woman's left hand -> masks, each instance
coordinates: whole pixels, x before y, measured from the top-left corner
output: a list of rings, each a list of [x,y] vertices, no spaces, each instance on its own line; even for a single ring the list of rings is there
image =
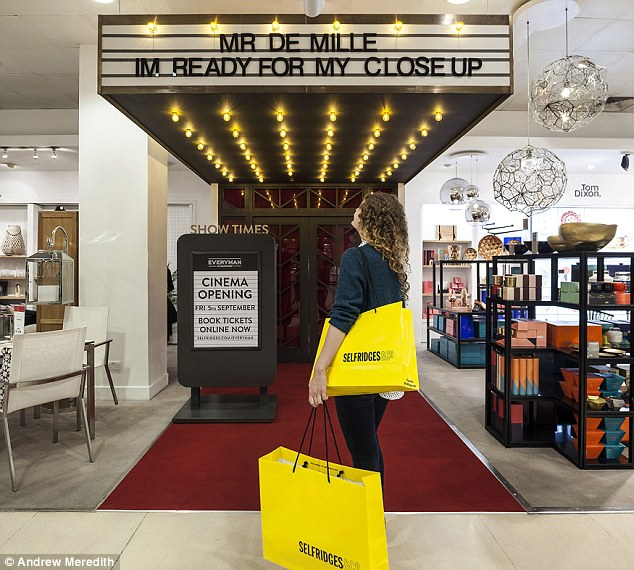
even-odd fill
[[[326,391],[327,378],[325,370],[320,372],[316,370],[309,384],[309,402],[313,407],[317,407],[328,399]]]

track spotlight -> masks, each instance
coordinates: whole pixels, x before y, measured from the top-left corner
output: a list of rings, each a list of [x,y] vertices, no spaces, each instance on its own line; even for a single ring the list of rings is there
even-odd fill
[[[52,153],[51,158],[53,159],[57,159],[57,147],[52,147]]]
[[[39,157],[37,153],[37,148],[34,148],[33,157],[34,159],[38,159]]]
[[[8,148],[2,148],[3,153],[2,156],[3,159],[7,159],[8,157]]]
[[[629,158],[630,154],[628,153],[623,153],[623,156],[621,162],[621,168],[626,171],[628,170],[629,166]]]

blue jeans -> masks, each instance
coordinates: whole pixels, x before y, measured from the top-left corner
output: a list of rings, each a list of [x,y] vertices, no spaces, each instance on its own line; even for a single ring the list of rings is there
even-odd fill
[[[335,396],[335,402],[338,419],[355,468],[379,472],[381,476],[382,487],[384,482],[384,469],[383,458],[379,442],[377,431],[389,401],[376,394],[348,396]]]

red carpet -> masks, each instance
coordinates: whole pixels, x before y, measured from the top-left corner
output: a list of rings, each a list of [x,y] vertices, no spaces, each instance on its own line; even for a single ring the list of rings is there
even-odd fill
[[[278,366],[278,378],[269,391],[279,396],[276,422],[270,423],[246,424],[172,424],[101,505],[100,510],[259,510],[258,459],[280,445],[297,450],[309,411],[306,386],[310,371],[310,364],[284,364]],[[524,511],[521,506],[473,454],[418,393],[407,393],[403,399],[390,403],[379,431],[386,469],[385,511],[433,512]],[[351,463],[337,424],[333,400],[329,407],[338,438],[343,464]],[[320,440],[312,455],[322,457],[323,444]]]

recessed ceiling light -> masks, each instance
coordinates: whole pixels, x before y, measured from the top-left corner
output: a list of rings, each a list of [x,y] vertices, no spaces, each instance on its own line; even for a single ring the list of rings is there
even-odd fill
[[[471,0],[449,0],[447,1],[451,4],[458,5],[467,3]]]
[[[591,170],[595,168],[594,164],[589,164],[585,167],[589,170]]]
[[[107,4],[112,3],[116,0],[93,0],[96,2],[102,4]]]

